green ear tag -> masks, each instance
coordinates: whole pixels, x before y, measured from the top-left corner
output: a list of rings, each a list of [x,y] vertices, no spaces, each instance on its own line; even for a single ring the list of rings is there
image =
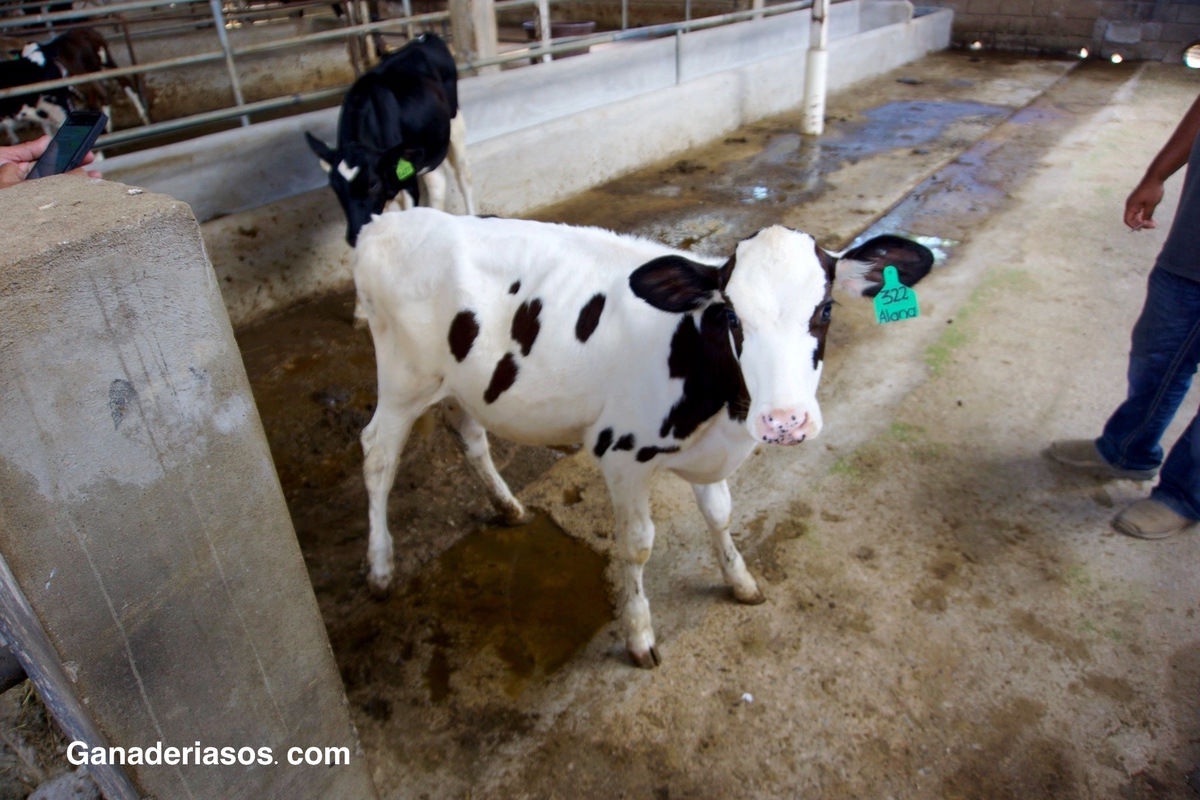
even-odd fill
[[[884,285],[874,299],[874,306],[877,322],[882,324],[919,317],[919,307],[917,294],[913,289],[900,283],[897,270],[894,266],[889,265],[884,268]]]
[[[406,159],[402,158],[398,160],[396,167],[396,176],[401,181],[405,181],[412,177],[415,173],[414,165]]]

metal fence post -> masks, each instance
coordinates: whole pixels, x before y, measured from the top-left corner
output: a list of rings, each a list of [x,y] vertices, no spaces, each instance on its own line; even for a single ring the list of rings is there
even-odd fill
[[[226,67],[229,74],[236,105],[240,107],[245,105],[244,99],[240,84],[232,51],[225,26],[225,21],[220,0],[210,0],[210,7],[213,15],[215,27],[221,47],[224,53]],[[243,115],[240,119],[243,127],[250,126],[250,121],[248,116]]]

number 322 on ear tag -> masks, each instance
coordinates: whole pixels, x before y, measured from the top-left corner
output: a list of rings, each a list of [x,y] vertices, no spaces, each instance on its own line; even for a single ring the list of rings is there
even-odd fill
[[[917,294],[913,289],[900,283],[897,270],[893,265],[884,268],[884,285],[874,299],[874,306],[877,323],[882,324],[919,317],[919,307]]]

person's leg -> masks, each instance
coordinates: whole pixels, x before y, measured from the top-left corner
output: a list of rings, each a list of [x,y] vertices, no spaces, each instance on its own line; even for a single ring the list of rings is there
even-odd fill
[[[1150,274],[1145,304],[1133,331],[1128,376],[1128,397],[1110,417],[1100,438],[1096,440],[1096,449],[1111,464],[1127,470],[1151,470],[1162,464],[1164,454],[1159,441],[1187,392],[1200,359],[1200,283],[1155,268]],[[1188,455],[1188,462],[1177,465],[1180,470],[1196,469],[1197,459]],[[1182,448],[1190,453],[1191,446]]]
[[[1191,520],[1200,520],[1200,413],[1198,413],[1184,433],[1171,449],[1161,471],[1158,485],[1152,490],[1151,498],[1163,504],[1178,514]]]

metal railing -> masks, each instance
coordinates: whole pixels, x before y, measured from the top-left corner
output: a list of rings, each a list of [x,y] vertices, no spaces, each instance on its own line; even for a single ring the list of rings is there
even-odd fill
[[[156,137],[238,120],[246,126],[252,116],[312,108],[321,103],[331,104],[347,90],[348,83],[247,102],[242,91],[237,60],[338,41],[350,42],[381,34],[411,37],[415,29],[450,28],[448,9],[365,22],[342,22],[341,27],[233,46],[225,32],[231,28],[292,16],[306,8],[330,5],[314,2],[248,4],[241,7],[218,0],[128,0],[64,11],[0,17],[0,36],[43,24],[55,32],[79,26],[123,26],[132,65],[0,90],[0,99],[125,76],[139,78],[171,69],[224,63],[235,101],[230,106],[123,129],[100,137],[97,149],[134,144]],[[607,43],[670,36],[680,37],[688,32],[755,18],[810,8],[814,0],[796,0],[691,20],[691,0],[686,0],[683,21],[541,41],[511,48],[495,56],[459,62],[459,73],[474,73],[486,68],[530,64],[558,54]],[[162,31],[182,28],[192,30],[214,27],[220,48],[138,64],[132,42],[139,36],[162,35]],[[550,5],[543,0],[499,0],[495,4],[496,14],[533,6],[542,30],[550,30]],[[622,24],[628,22],[628,0],[622,0]],[[560,0],[560,7],[570,0]]]

